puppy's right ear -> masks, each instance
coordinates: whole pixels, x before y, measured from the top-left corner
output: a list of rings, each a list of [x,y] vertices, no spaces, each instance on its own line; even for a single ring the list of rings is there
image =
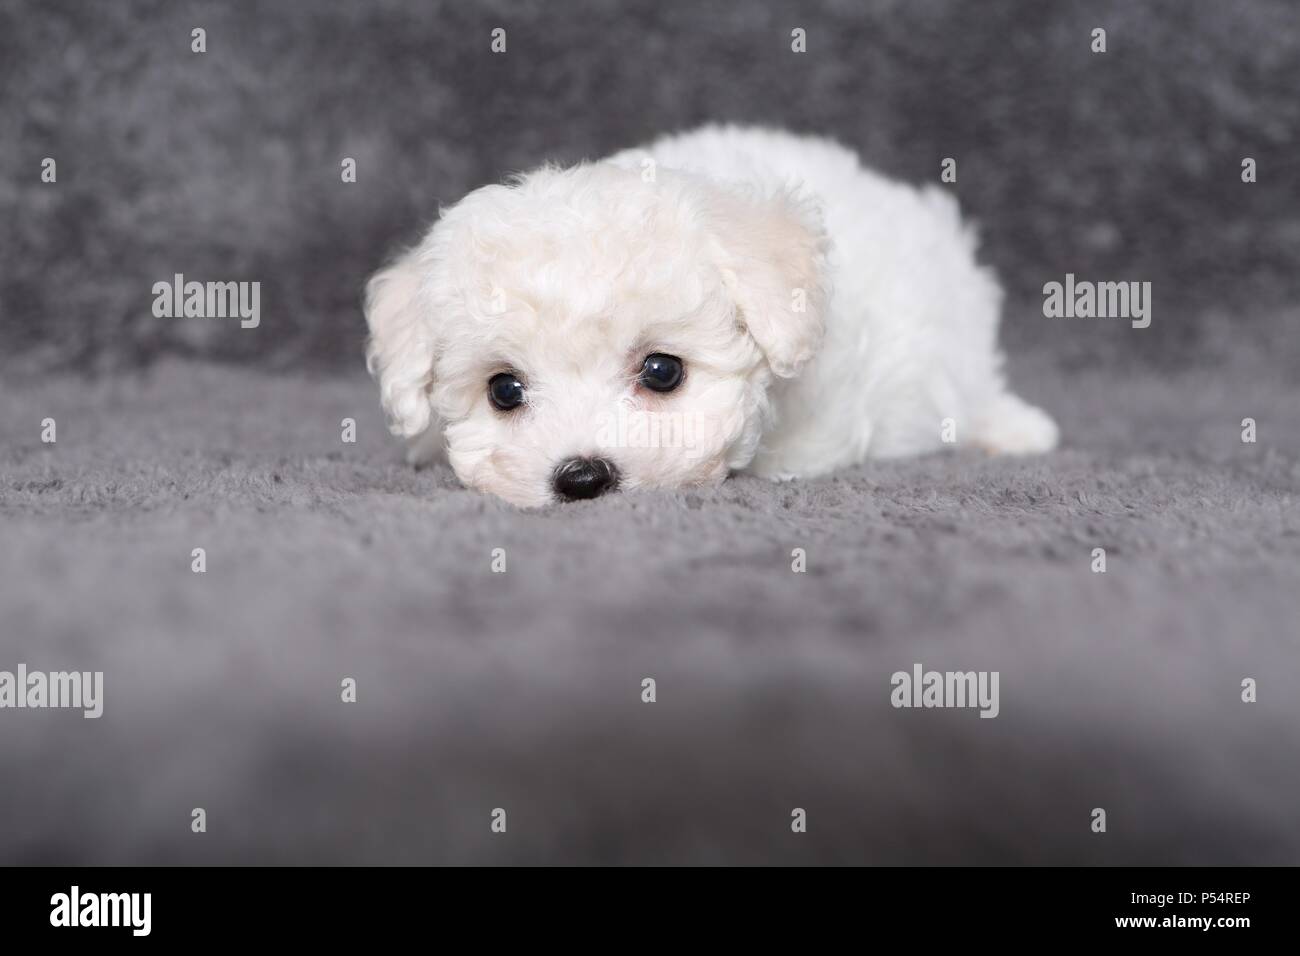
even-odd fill
[[[366,288],[364,309],[370,333],[367,346],[367,368],[380,384],[382,402],[393,434],[407,438],[418,436],[430,426],[432,417],[429,389],[431,383],[435,350],[435,331],[431,311],[424,304],[422,268],[417,249],[404,254],[369,280]]]
[[[820,210],[812,199],[794,189],[783,189],[770,194],[750,193],[710,185],[704,214],[716,245],[715,260],[738,311],[738,317],[767,360],[772,372],[780,378],[792,378],[820,350],[825,332],[824,312],[829,293],[826,263],[828,241]]]

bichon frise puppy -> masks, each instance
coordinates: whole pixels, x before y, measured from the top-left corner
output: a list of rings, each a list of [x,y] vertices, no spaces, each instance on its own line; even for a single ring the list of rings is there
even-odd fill
[[[956,202],[936,186],[918,190],[863,169],[855,153],[831,141],[757,129],[708,127],[574,168],[546,167],[473,192],[443,213],[421,242],[371,279],[367,288],[368,360],[394,433],[410,440],[415,462],[443,452],[463,483],[527,507],[615,490],[714,484],[737,470],[775,479],[816,476],[871,458],[917,454],[954,442],[1012,454],[1048,451],[1058,438],[1054,421],[1007,390],[997,338],[1002,289],[975,257],[976,237],[961,221]]]

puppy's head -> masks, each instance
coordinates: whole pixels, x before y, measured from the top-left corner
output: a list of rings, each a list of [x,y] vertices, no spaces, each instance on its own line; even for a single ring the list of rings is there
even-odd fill
[[[545,168],[505,185],[480,188],[446,211],[421,244],[370,280],[365,303],[371,335],[368,356],[394,433],[411,439],[432,428],[443,428],[449,461],[464,484],[526,506],[640,487],[673,487],[717,482],[752,459],[761,433],[770,379],[793,376],[817,351],[823,331],[825,237],[816,210],[795,194],[753,195],[690,176],[662,171],[650,182],[639,171],[604,162],[564,170]]]

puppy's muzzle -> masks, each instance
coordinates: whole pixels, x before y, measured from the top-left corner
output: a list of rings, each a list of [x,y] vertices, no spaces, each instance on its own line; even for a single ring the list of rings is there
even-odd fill
[[[556,495],[562,500],[573,500],[594,498],[609,491],[615,490],[619,482],[618,470],[614,464],[602,458],[572,458],[560,463],[553,476],[553,485]]]

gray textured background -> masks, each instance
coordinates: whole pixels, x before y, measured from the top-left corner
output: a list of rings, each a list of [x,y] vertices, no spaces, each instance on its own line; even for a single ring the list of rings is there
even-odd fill
[[[1043,346],[1071,365],[1138,358],[1161,367],[1204,359],[1218,323],[1231,322],[1235,335],[1266,336],[1273,330],[1255,304],[1294,301],[1300,255],[1300,95],[1300,12],[1290,0],[1118,2],[846,2],[821,4],[520,2],[26,3],[0,0],[0,218],[10,236],[0,248],[0,333],[25,362],[117,366],[170,350],[275,365],[354,364],[360,336],[358,290],[379,259],[469,189],[544,160],[595,157],[707,119],[773,123],[839,137],[885,171],[913,182],[936,180],[942,156],[959,159],[958,197],[984,228],[985,250],[1018,305],[1036,305],[1043,282],[1067,272],[1155,281],[1163,319],[1141,338],[1098,324],[1053,328],[1013,310],[1006,336],[1012,347]],[[151,317],[151,285],[179,270],[197,279],[258,279],[270,323],[256,335]],[[1096,24],[1108,28],[1110,53],[1093,55],[1085,38]],[[1242,185],[1238,165],[1246,154],[1258,159],[1262,183]],[[487,54],[488,34],[498,24],[508,29],[509,53]],[[789,31],[796,24],[810,33],[806,56],[789,52]],[[359,182],[342,185],[338,164],[344,155],[358,159]],[[197,24],[208,30],[208,54],[190,53],[189,32]],[[39,182],[40,159],[59,161],[58,188]]]
[[[1296,335],[1300,8],[1255,1],[1138,3],[548,4],[0,4],[0,667],[104,669],[108,702],[99,722],[66,712],[0,711],[0,862],[459,862],[1300,863],[1300,336]],[[765,121],[838,136],[885,170],[913,182],[936,178],[941,156],[959,158],[959,193],[1010,293],[1005,329],[1017,390],[1058,416],[1063,450],[1031,462],[940,455],[781,486],[739,478],[714,491],[623,496],[527,514],[460,489],[446,470],[410,471],[383,432],[374,388],[360,373],[359,287],[385,253],[467,189],[543,159],[591,156],[706,119]],[[1043,320],[1039,288],[1064,273],[1155,283],[1153,326]],[[1002,672],[1002,716],[891,710],[888,675],[913,664]],[[153,320],[150,286],[173,274],[263,282],[263,326]],[[1086,52],[1092,26],[1108,27],[1110,54]],[[494,25],[510,30],[506,57],[485,52]],[[809,29],[808,55],[787,52],[792,25]],[[359,703],[338,702],[341,676],[359,679]],[[340,157],[358,158],[360,182],[338,182]],[[509,835],[487,832],[495,806],[509,809]],[[189,53],[191,26],[208,28],[208,54]],[[1244,676],[1260,679],[1260,703],[1239,702]],[[1259,160],[1260,183],[1239,182],[1243,155]],[[1093,546],[1110,550],[1107,575],[1088,571]],[[38,182],[45,155],[59,159],[59,184]],[[338,442],[342,417],[358,419],[359,444]],[[809,810],[809,833],[788,832],[793,806]],[[208,809],[209,834],[189,833],[193,806]],[[1093,806],[1111,814],[1105,836],[1087,830]],[[659,703],[639,702],[643,676],[659,680]],[[791,548],[808,549],[809,573],[789,572]],[[60,422],[56,446],[38,441],[45,416]],[[191,574],[189,551],[206,547],[210,571]],[[508,549],[508,574],[488,572],[494,547]],[[1258,444],[1238,440],[1244,416],[1259,421]]]

